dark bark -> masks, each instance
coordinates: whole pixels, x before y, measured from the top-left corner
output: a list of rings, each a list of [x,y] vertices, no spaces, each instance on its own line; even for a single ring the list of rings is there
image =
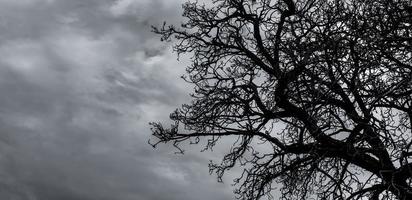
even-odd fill
[[[322,199],[412,199],[411,129],[412,101],[412,25],[411,2],[406,0],[335,1],[271,0],[252,1],[242,0],[217,0],[212,7],[195,3],[184,3],[184,15],[188,20],[179,29],[174,26],[154,28],[154,32],[160,34],[164,40],[176,40],[174,50],[178,53],[188,53],[192,55],[192,65],[188,66],[185,80],[194,85],[193,101],[172,113],[170,118],[176,123],[168,130],[158,123],[152,123],[153,136],[159,140],[153,144],[170,143],[183,152],[179,144],[186,141],[196,145],[203,138],[207,138],[206,149],[211,149],[221,137],[235,138],[231,150],[225,155],[221,164],[211,164],[210,168],[220,179],[227,170],[237,166],[244,168],[242,176],[235,180],[237,187],[236,194],[239,199],[259,199],[265,196],[270,197],[274,184],[282,184],[281,194],[283,199],[303,199],[311,197]],[[263,145],[264,153],[253,147],[258,144]]]

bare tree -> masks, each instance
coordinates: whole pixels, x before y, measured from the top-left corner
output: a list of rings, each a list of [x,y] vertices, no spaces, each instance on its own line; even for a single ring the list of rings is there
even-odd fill
[[[187,75],[183,78],[195,86],[191,104],[183,106],[170,115],[175,123],[169,128],[165,128],[159,123],[151,123],[153,135],[157,140],[154,145],[161,143],[171,143],[180,150],[183,142],[196,143],[206,141],[205,149],[210,149],[223,137],[233,139],[233,145],[220,164],[210,164],[210,168],[220,179],[226,171],[234,167],[241,167],[244,173],[233,182],[237,185],[237,199],[259,199],[263,197],[271,198],[274,187],[282,186],[279,192],[283,199],[305,199],[309,198],[328,199],[412,199],[412,130],[412,4],[410,0],[261,0],[254,1],[242,0],[214,0],[212,5],[204,5],[198,2],[188,2],[183,5],[186,21],[179,27],[165,25],[154,29],[166,41],[175,40],[174,50],[179,54],[186,53],[192,56],[192,64],[187,67]]]

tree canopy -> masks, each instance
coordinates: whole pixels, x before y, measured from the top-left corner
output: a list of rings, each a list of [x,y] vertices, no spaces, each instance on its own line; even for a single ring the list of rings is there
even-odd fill
[[[412,29],[412,2],[407,0],[215,0],[211,2],[187,2],[183,6],[185,20],[180,26],[166,25],[152,29],[166,41],[174,40],[174,52],[191,55],[191,62],[184,79],[194,86],[191,104],[185,104],[170,115],[173,125],[165,128],[161,123],[151,123],[153,136],[156,140],[154,146],[160,143],[171,143],[180,150],[184,142],[196,144],[205,140],[205,149],[210,149],[224,137],[233,141],[230,151],[226,152],[221,163],[210,163],[210,168],[220,179],[230,168],[239,167],[244,171],[240,177],[234,180],[236,197],[240,199],[252,199],[271,198],[276,187],[280,187],[278,192],[282,199],[406,199],[412,199]]]

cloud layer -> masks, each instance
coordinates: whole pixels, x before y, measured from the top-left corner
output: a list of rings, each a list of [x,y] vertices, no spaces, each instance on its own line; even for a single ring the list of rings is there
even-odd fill
[[[215,177],[207,175],[208,154],[200,154],[193,151],[184,156],[174,156],[172,148],[165,146],[153,150],[147,143],[150,133],[147,123],[151,121],[166,121],[169,112],[187,100],[188,86],[178,79],[187,63],[176,61],[175,55],[171,54],[168,44],[160,43],[159,38],[150,32],[150,25],[159,24],[164,20],[177,23],[180,19],[180,0],[30,0],[0,0],[0,130],[0,199],[21,200],[175,200],[232,199],[230,186],[216,183]]]

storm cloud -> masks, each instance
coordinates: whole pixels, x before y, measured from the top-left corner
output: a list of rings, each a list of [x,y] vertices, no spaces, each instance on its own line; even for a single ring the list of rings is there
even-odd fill
[[[154,150],[147,142],[150,137],[149,121],[167,121],[168,113],[181,104],[188,101],[189,86],[179,79],[189,61],[184,59],[177,61],[175,55],[170,52],[170,44],[160,42],[158,37],[151,32],[150,25],[160,25],[164,20],[177,24],[181,19],[181,0],[0,0],[0,189],[0,199],[24,200],[181,200],[232,199],[232,188],[226,184],[216,183],[216,177],[208,175],[207,165],[210,159],[215,159],[215,154],[190,151],[184,156],[174,155],[174,149],[166,144]]]

